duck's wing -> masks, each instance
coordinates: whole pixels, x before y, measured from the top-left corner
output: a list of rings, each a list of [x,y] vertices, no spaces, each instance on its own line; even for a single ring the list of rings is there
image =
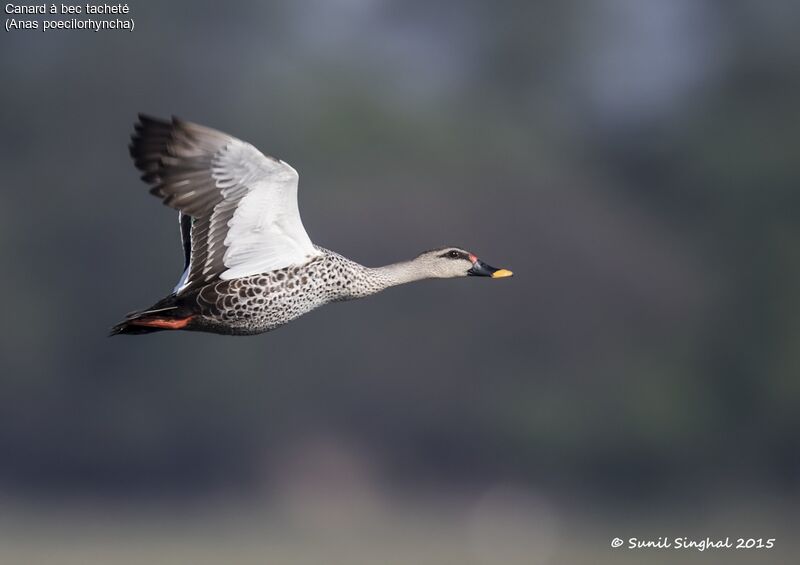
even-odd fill
[[[186,271],[175,292],[205,284],[217,278],[226,279],[238,278],[304,263],[320,253],[313,245],[302,224],[297,203],[298,174],[292,167],[280,160],[263,154],[250,144],[218,131],[174,118],[170,122],[140,114],[130,148],[136,166],[143,172],[142,179],[153,186],[151,193],[162,199],[163,203],[181,212],[182,236],[189,231],[191,252]],[[191,218],[190,229],[184,215]]]
[[[191,240],[191,233],[193,220],[191,216],[187,215],[182,212],[178,212],[178,217],[181,239],[181,243],[184,255],[184,269],[178,282],[173,289],[173,293],[176,293],[183,288],[187,280],[190,271],[192,250]]]

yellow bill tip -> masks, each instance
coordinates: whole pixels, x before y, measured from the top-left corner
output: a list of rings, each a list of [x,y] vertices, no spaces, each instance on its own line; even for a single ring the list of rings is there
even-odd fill
[[[494,278],[502,278],[509,277],[513,276],[513,272],[509,270],[505,269],[500,269],[492,273],[491,277]]]

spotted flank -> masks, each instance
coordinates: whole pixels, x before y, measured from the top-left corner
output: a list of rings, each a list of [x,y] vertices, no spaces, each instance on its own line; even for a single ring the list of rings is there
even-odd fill
[[[297,201],[298,174],[284,161],[264,155],[251,145],[218,131],[174,118],[167,121],[140,115],[129,150],[152,194],[177,211],[184,258],[183,271],[171,294],[147,309],[133,312],[111,329],[111,335],[184,330],[248,336],[272,330],[326,304],[365,297],[397,285],[424,279],[481,276],[496,278],[512,276],[510,271],[488,266],[471,253],[456,247],[444,247],[425,252],[411,260],[372,269],[312,243],[301,221]]]

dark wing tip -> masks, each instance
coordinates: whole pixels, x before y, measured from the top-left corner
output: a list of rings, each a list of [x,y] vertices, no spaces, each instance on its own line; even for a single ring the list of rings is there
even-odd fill
[[[137,114],[139,124],[146,125],[150,124],[169,125],[169,121],[152,115],[141,112]]]
[[[167,120],[140,113],[139,121],[135,123],[129,146],[129,152],[145,183],[151,185],[150,193],[162,199],[164,204],[195,217],[210,212],[222,197],[212,175],[212,159],[219,149],[231,139],[227,134],[186,121],[174,116]]]
[[[161,167],[160,158],[166,152],[171,138],[173,125],[169,122],[143,113],[138,113],[138,121],[134,123],[134,128],[129,145],[129,153],[138,169],[143,172],[142,179],[148,183],[159,182],[158,172]]]

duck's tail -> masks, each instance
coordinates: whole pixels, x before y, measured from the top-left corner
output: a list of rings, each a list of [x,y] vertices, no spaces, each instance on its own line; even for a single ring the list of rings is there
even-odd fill
[[[136,335],[168,330],[174,330],[185,329],[189,324],[193,316],[180,306],[175,295],[170,295],[149,308],[144,310],[132,312],[126,315],[126,319],[111,328],[109,336],[121,334]]]

